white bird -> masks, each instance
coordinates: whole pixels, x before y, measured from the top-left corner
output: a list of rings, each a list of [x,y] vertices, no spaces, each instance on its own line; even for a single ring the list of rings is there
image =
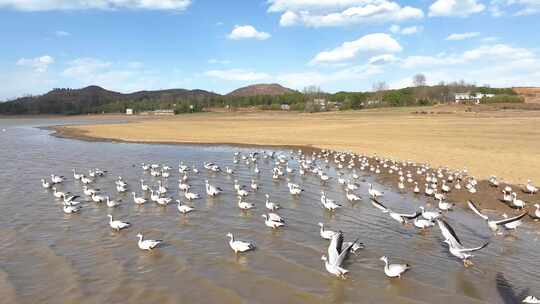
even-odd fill
[[[177,208],[180,213],[185,214],[186,214],[194,210],[194,208],[184,204],[179,200],[176,200],[177,204],[178,202]]]
[[[93,189],[86,187],[88,186],[83,186],[83,193],[88,196],[92,196],[94,194],[98,194],[96,193],[100,190],[98,189]]]
[[[427,219],[415,218],[413,222],[413,225],[418,228],[420,229],[424,229],[429,228],[434,226],[434,222],[431,222],[433,221]]]
[[[212,196],[213,197],[218,195],[223,191],[221,188],[211,185],[208,180],[205,180],[205,182],[206,192],[208,196]]]
[[[444,242],[449,245],[449,250],[451,254],[458,258],[462,260],[465,267],[472,265],[471,258],[473,257],[472,252],[480,250],[486,247],[489,243],[488,241],[483,245],[478,247],[470,248],[465,248],[462,244],[454,230],[448,223],[441,219],[436,219],[437,223],[439,227],[444,238],[445,238]]]
[[[328,272],[340,278],[345,278],[345,276],[348,272],[348,270],[341,267],[337,265],[331,264],[325,254],[321,258],[321,260],[325,262],[325,267]]]
[[[143,240],[143,235],[139,233],[137,236],[139,239],[138,243],[138,247],[142,250],[147,250],[149,251],[155,248],[164,241],[160,240],[153,240],[147,239],[149,240]]]
[[[83,176],[83,174],[79,174],[75,172],[77,171],[74,169],[72,169],[74,179],[76,180],[80,180]]]
[[[522,224],[522,220],[517,220],[512,222],[504,224],[505,229],[510,230],[515,230]],[[501,216],[506,219],[509,217],[505,214],[505,213]]]
[[[52,184],[58,184],[63,182],[64,181],[64,177],[63,176],[59,176],[52,174],[51,175],[51,180]]]
[[[443,201],[445,200],[440,199],[438,204],[438,208],[443,211],[447,211],[452,210],[455,205],[455,204],[447,202]]]
[[[540,299],[537,298],[533,296],[527,296],[522,302],[522,303],[535,304],[540,304]]]
[[[411,214],[397,213],[386,207],[381,203],[374,199],[371,200],[371,201],[373,205],[379,209],[384,213],[388,213],[391,218],[397,221],[402,224],[406,224],[407,220],[411,220],[417,218],[423,213],[419,212],[418,212]]]
[[[383,196],[383,193],[373,188],[373,186],[370,182],[368,191],[369,195],[373,198],[377,198],[378,197]]]
[[[190,200],[199,199],[200,197],[200,195],[196,193],[192,192],[190,192],[187,190],[185,191],[184,192],[184,197],[189,200],[192,201]]]
[[[356,239],[353,243],[349,242],[349,246],[343,247],[344,240],[343,233],[340,231],[332,236],[331,241],[328,247],[328,263],[341,267],[351,251],[352,247],[357,243]]]
[[[141,190],[144,191],[148,191],[150,190],[150,186],[146,184],[144,184],[144,180],[141,179],[140,181],[141,185]]]
[[[124,186],[117,185],[116,188],[117,192],[122,193],[127,191],[127,188]]]
[[[252,203],[250,203],[242,201],[241,196],[238,201],[238,207],[243,210],[247,210],[252,209],[256,206]]]
[[[348,201],[352,202],[361,200],[361,197],[353,193],[351,193],[349,189],[346,189],[346,196]]]
[[[531,217],[536,220],[540,220],[540,204],[534,204],[534,206],[536,209]]]
[[[249,251],[254,249],[255,247],[254,245],[250,243],[245,241],[235,240],[233,234],[229,232],[226,236],[230,238],[229,244],[235,253],[241,253]]]
[[[256,181],[252,179],[251,182],[250,186],[253,191],[257,191],[259,188],[258,184],[255,182]]]
[[[147,200],[143,197],[137,197],[135,192],[132,192],[134,203],[138,205],[142,205],[142,204],[146,203]]]
[[[56,198],[60,198],[64,197],[67,193],[65,192],[59,191],[55,188],[57,187],[52,187],[53,192],[53,196]]]
[[[80,212],[81,208],[80,206],[76,206],[72,205],[64,204],[63,209],[64,213],[69,214],[77,213]]]
[[[109,220],[109,225],[111,228],[116,230],[119,231],[126,228],[130,227],[132,225],[128,222],[124,222],[117,220],[113,220],[113,219],[112,215],[108,214]]]
[[[422,213],[422,217],[430,221],[433,221],[441,216],[441,215],[440,211],[425,211],[425,210],[424,206],[420,206],[419,209],[420,209]]]
[[[533,185],[531,180],[529,179],[527,182],[527,183],[525,187],[526,192],[528,192],[530,194],[536,194],[534,193],[538,192],[538,188]]]
[[[320,236],[324,239],[331,240],[334,235],[338,233],[335,232],[330,230],[326,230],[323,223],[319,222],[318,224],[320,227]]]
[[[47,180],[46,182],[46,179],[41,179],[42,187],[42,188],[47,189],[51,188],[51,182],[50,184]]]
[[[155,201],[158,205],[163,206],[167,206],[172,200],[172,198],[162,197],[160,197]]]
[[[91,196],[92,201],[97,202],[95,203],[100,203],[104,202],[106,198],[103,196],[99,195],[95,193],[92,193]]]
[[[512,192],[513,199],[512,200],[510,203],[510,206],[514,208],[521,209],[523,209],[526,205],[524,201],[519,199],[517,199],[517,194],[514,192]]]
[[[391,278],[400,277],[405,272],[411,268],[412,267],[408,264],[389,264],[387,256],[383,256],[379,259],[385,263],[384,271],[387,276]]]
[[[327,198],[325,192],[323,191],[321,191],[321,196],[320,200],[323,206],[328,210],[333,211],[337,209],[343,207],[339,204],[338,204],[333,200]]]
[[[269,194],[265,194],[266,199],[265,204],[266,208],[272,211],[274,211],[280,208],[280,205],[276,203],[271,202],[270,200],[270,196]]]
[[[300,193],[304,191],[305,190],[301,189],[299,185],[295,184],[289,182],[288,185],[289,191],[291,195],[299,195]]]
[[[279,221],[275,221],[270,218],[265,214],[262,215],[262,216],[265,220],[265,225],[273,229],[278,228],[285,225],[284,224],[284,223]]]
[[[106,198],[106,202],[107,206],[111,208],[116,207],[120,205],[119,201],[110,200],[110,198],[108,195]]]
[[[486,221],[491,231],[496,232],[499,230],[500,226],[506,227],[505,226],[505,225],[521,219],[529,213],[525,212],[520,215],[511,218],[507,218],[499,220],[491,220],[485,215],[481,213],[477,207],[473,202],[469,200],[468,203],[469,208],[476,214]]]

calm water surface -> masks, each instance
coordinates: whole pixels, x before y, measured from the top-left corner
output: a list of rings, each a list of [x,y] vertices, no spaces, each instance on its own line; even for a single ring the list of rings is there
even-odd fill
[[[275,182],[271,179],[272,162],[260,160],[258,177],[250,166],[232,164],[232,152],[237,151],[246,153],[254,150],[225,146],[189,146],[101,143],[56,138],[35,126],[67,123],[60,119],[0,119],[0,150],[0,294],[2,303],[352,303],[514,303],[513,297],[522,298],[522,292],[540,295],[540,225],[527,221],[514,237],[493,238],[489,247],[476,255],[474,268],[464,269],[461,263],[448,254],[437,228],[421,235],[411,227],[402,227],[376,209],[366,200],[352,205],[346,202],[344,191],[334,181],[323,187],[317,177],[292,175],[291,179],[306,190],[300,198],[290,197],[285,181]],[[153,186],[158,180],[140,170],[140,162],[158,162],[175,168],[166,183],[172,196],[177,199],[178,164],[180,160],[200,168],[201,174],[189,176],[193,191],[204,194],[204,178],[225,189],[226,193],[216,198],[204,198],[191,203],[197,210],[187,216],[179,215],[174,204],[164,208],[148,203],[141,207],[135,206],[129,193],[117,195],[113,180],[120,175],[130,184],[130,189],[140,193],[139,179],[143,178]],[[108,176],[98,180],[95,187],[123,201],[121,206],[113,210],[104,205],[85,203],[81,215],[66,215],[50,192],[41,188],[40,179],[53,173],[70,177],[59,188],[81,195],[81,185],[72,179],[71,168],[84,171],[97,167],[109,170]],[[347,266],[351,274],[348,280],[340,280],[327,274],[320,258],[329,243],[319,237],[319,221],[325,222],[329,229],[345,231],[346,238],[358,237],[367,247],[357,256],[351,256]],[[467,211],[457,210],[447,216],[464,243],[471,246],[483,243],[491,237],[484,223]],[[246,185],[254,177],[262,188],[257,192],[246,199],[257,204],[256,210],[244,213],[237,208],[232,186],[234,178]],[[374,184],[386,192],[384,202],[393,209],[407,211],[426,203],[425,198],[392,192],[388,185]],[[279,213],[288,221],[284,229],[273,231],[263,225],[264,193],[284,207]],[[378,258],[386,254],[392,262],[406,262],[414,267],[400,280],[388,280],[382,272],[383,264]],[[236,257],[230,249],[225,234],[230,231],[239,238],[255,242],[258,250]],[[136,235],[140,231],[147,237],[166,240],[166,245],[150,253],[138,249]],[[328,196],[342,202],[345,206],[333,215],[322,209],[319,202],[321,188],[328,192]],[[202,171],[202,161],[213,161],[236,170],[234,177]],[[115,233],[108,226],[107,213],[132,223],[132,228]],[[367,183],[361,182],[360,194],[366,197]],[[363,175],[362,180],[373,181],[373,176]],[[335,176],[336,170],[329,168],[329,175]]]

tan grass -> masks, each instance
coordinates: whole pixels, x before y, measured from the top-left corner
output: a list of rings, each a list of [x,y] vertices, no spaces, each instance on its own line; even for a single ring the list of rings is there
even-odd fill
[[[436,166],[447,166],[458,169],[466,167],[471,173],[484,180],[493,173],[512,183],[525,183],[528,177],[540,183],[540,111],[489,111],[477,113],[469,113],[453,108],[396,109],[308,114],[272,112],[244,113],[206,113],[155,119],[147,119],[127,124],[114,124],[66,127],[65,131],[85,134],[90,137],[140,142],[215,143],[228,143],[270,145],[301,145],[352,151],[420,162],[428,162]],[[416,111],[427,111],[435,114],[412,114]]]

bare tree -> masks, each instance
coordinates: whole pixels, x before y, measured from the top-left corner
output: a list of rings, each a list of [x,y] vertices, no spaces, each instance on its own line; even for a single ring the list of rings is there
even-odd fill
[[[419,73],[419,74],[414,75],[413,80],[414,86],[417,87],[421,87],[426,85],[426,76],[423,74]]]
[[[381,81],[374,83],[372,88],[374,92],[379,92],[383,91],[388,90],[388,86],[386,82],[382,81]]]

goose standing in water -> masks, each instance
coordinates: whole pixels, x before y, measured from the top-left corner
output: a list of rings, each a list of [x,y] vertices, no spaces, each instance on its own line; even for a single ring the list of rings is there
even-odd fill
[[[218,195],[223,191],[221,188],[213,186],[214,185],[209,184],[209,182],[210,181],[206,180],[205,181],[206,192],[208,196],[214,197]]]
[[[83,185],[83,193],[87,196],[92,196],[93,194],[97,194],[99,190],[100,189],[95,189],[87,188],[89,187],[85,185],[84,187]]]
[[[113,220],[113,218],[111,214],[108,214],[109,220],[109,225],[111,228],[116,230],[119,231],[126,228],[130,227],[132,225],[128,222],[124,222],[117,220]]]
[[[341,267],[337,265],[333,264],[330,263],[326,255],[322,255],[321,260],[325,262],[325,268],[327,271],[328,272],[340,278],[344,279],[346,278],[345,276],[348,272],[348,270]]]
[[[51,175],[51,183],[54,184],[58,184],[63,182],[64,181],[64,177],[63,176],[59,176],[52,174]]]
[[[194,210],[194,208],[190,206],[183,204],[180,200],[176,200],[177,204],[178,202],[177,208],[180,213],[185,214],[186,214]]]
[[[145,204],[147,200],[143,197],[137,197],[135,192],[132,192],[133,198],[135,204],[140,205]]]
[[[440,199],[438,204],[438,208],[442,211],[448,211],[452,210],[455,205],[455,204],[447,202],[443,201],[445,200]]]
[[[383,196],[383,193],[373,188],[373,186],[370,182],[368,191],[369,195],[373,198],[377,198],[378,197]]]
[[[385,263],[384,272],[388,277],[392,278],[396,278],[396,277],[400,278],[403,273],[404,273],[412,267],[408,264],[389,264],[387,256],[383,256],[379,259]]]
[[[192,201],[190,200],[199,199],[200,197],[200,195],[196,193],[190,192],[187,190],[185,191],[184,192],[184,196],[186,199]]]
[[[66,192],[58,191],[56,187],[52,187],[53,192],[53,196],[56,198],[62,198],[68,194],[70,192]]]
[[[289,191],[291,195],[300,195],[300,193],[304,191],[303,188],[302,190],[298,184],[290,183],[289,181],[288,185]]]
[[[325,192],[323,191],[321,191],[321,196],[320,200],[322,204],[327,210],[332,211],[342,207],[340,204],[338,204],[333,200],[327,198]]]
[[[273,220],[265,214],[262,215],[262,216],[265,220],[265,224],[266,226],[271,228],[274,229],[284,226],[284,223],[280,221],[275,221]]]
[[[42,187],[42,188],[47,189],[51,188],[51,183],[50,183],[45,179],[41,179]]]
[[[73,205],[65,204],[64,202],[63,209],[64,213],[68,214],[79,213],[81,209],[81,208],[82,207]]]
[[[139,239],[138,243],[138,247],[142,250],[146,250],[148,251],[152,250],[158,246],[164,241],[160,240],[150,240],[152,239],[143,240],[143,235],[140,233],[136,235]]]
[[[237,204],[240,209],[243,210],[249,210],[254,208],[256,206],[252,203],[244,202],[240,196]]]
[[[414,219],[413,224],[416,227],[423,230],[430,228],[434,226],[434,222],[430,220],[424,218],[424,219],[418,217]]]
[[[526,205],[524,201],[519,199],[517,199],[517,194],[514,192],[512,192],[512,196],[513,198],[511,202],[510,203],[510,207],[518,209],[522,209],[525,208]]]
[[[483,245],[478,247],[470,248],[465,248],[462,244],[460,240],[452,227],[445,221],[441,219],[436,219],[437,223],[445,240],[443,241],[448,244],[450,253],[456,257],[462,260],[465,267],[469,267],[473,264],[470,259],[473,257],[472,252],[480,250],[486,247],[489,243],[488,241]]]
[[[274,211],[278,209],[280,209],[280,205],[276,203],[271,202],[270,200],[270,196],[269,194],[265,194],[266,199],[265,203],[265,207],[269,210]]]
[[[325,230],[324,225],[324,224],[320,222],[318,224],[320,227],[320,236],[324,239],[331,240],[334,235],[338,233],[335,232],[330,230]]]
[[[531,180],[529,179],[525,187],[526,192],[530,194],[536,194],[534,193],[538,192],[538,188],[533,185]]]
[[[540,204],[536,203],[538,204],[534,204],[534,206],[536,209],[532,215],[531,216],[532,218],[536,220],[540,220]]]
[[[103,196],[99,195],[95,193],[92,193],[91,196],[92,201],[97,202],[95,203],[100,203],[104,202],[106,198]]]
[[[144,180],[141,179],[140,181],[141,185],[141,190],[144,191],[148,191],[150,190],[150,186],[144,183]]]
[[[250,186],[252,190],[252,191],[256,192],[259,188],[258,184],[256,183],[254,179],[252,179],[251,182]]]
[[[113,208],[118,206],[120,205],[119,201],[110,200],[110,198],[108,195],[106,198],[106,204],[109,208]]]
[[[77,171],[73,168],[72,170],[74,179],[76,180],[80,180],[84,175],[83,174],[79,174],[75,172]]]
[[[347,200],[351,202],[360,201],[361,199],[361,197],[349,191],[351,190],[347,189],[346,190],[346,194]]]
[[[491,231],[495,233],[499,231],[500,226],[506,227],[505,226],[505,225],[521,219],[529,213],[525,212],[520,215],[511,218],[507,218],[499,220],[491,220],[485,215],[481,213],[477,207],[473,202],[469,200],[468,203],[469,208],[476,214],[487,222],[488,226],[489,227]]]
[[[229,232],[226,236],[230,238],[229,244],[232,249],[235,253],[241,253],[249,251],[254,249],[255,247],[254,245],[250,243],[245,241],[235,240],[233,234]]]

